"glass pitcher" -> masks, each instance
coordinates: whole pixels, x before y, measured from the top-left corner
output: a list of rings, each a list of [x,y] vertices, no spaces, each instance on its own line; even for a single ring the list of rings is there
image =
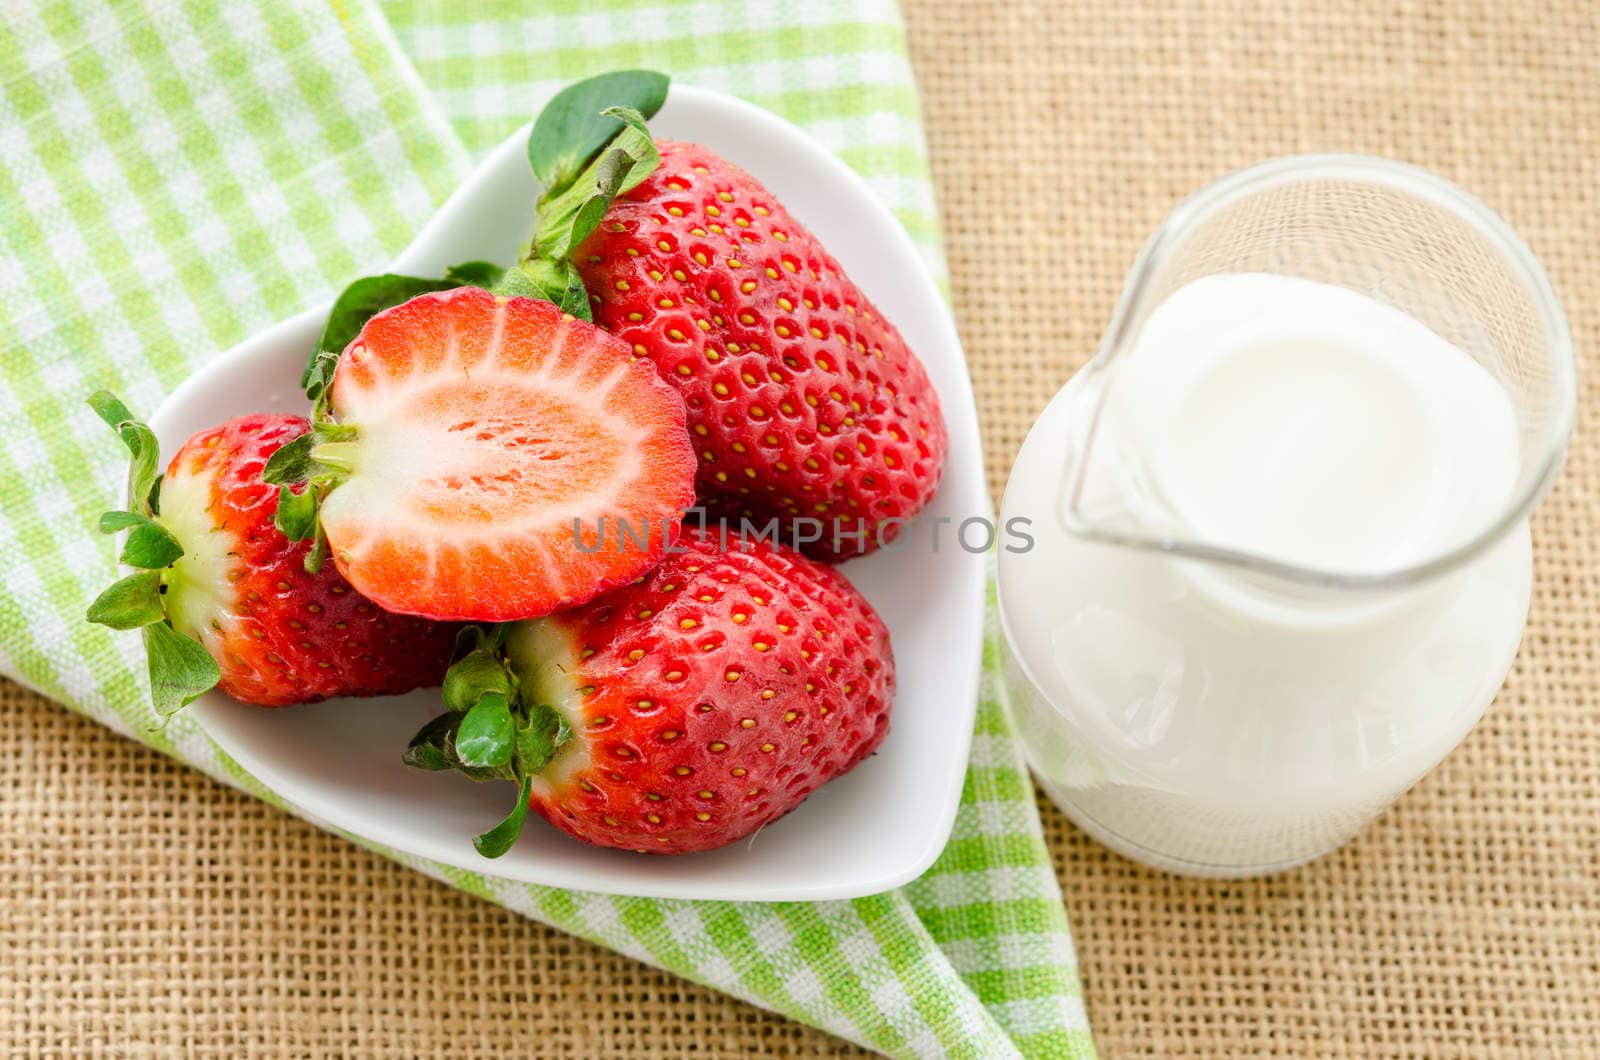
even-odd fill
[[[1489,208],[1456,186],[1411,166],[1358,156],[1311,156],[1272,161],[1218,180],[1178,206],[1139,255],[1098,354],[1050,403],[1021,449],[1003,498],[1002,525],[1028,527],[1032,547],[1001,550],[998,583],[1010,696],[1033,768],[1046,791],[1079,826],[1118,852],[1170,871],[1237,877],[1291,868],[1341,845],[1444,757],[1479,719],[1509,671],[1526,619],[1532,570],[1527,517],[1558,471],[1575,417],[1575,379],[1570,333],[1547,279],[1527,248]]]

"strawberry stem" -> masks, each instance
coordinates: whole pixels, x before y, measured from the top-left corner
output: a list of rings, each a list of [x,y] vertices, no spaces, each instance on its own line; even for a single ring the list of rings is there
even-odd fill
[[[325,442],[314,447],[310,452],[311,459],[316,463],[347,474],[354,470],[356,456],[359,450],[358,443],[351,441],[340,441],[336,442]]]

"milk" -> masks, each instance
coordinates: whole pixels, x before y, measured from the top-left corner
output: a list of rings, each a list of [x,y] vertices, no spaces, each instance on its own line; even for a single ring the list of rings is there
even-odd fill
[[[1447,753],[1480,717],[1510,667],[1526,616],[1532,562],[1525,524],[1447,575],[1384,591],[1323,587],[1382,576],[1446,554],[1483,530],[1509,502],[1520,467],[1517,413],[1501,384],[1471,356],[1397,308],[1347,289],[1280,274],[1236,273],[1207,276],[1176,290],[1153,310],[1092,395],[1076,379],[1046,409],[1018,456],[1006,492],[1001,519],[1030,518],[1035,548],[1000,556],[1001,611],[1009,642],[1009,685],[1029,756],[1046,789],[1079,824],[1113,847],[1163,867],[1204,874],[1243,875],[1297,864],[1337,846]],[[1085,422],[1093,422],[1092,464],[1082,479],[1077,508],[1119,524],[1250,557],[1254,567],[1212,563],[1088,540],[1068,532],[1072,476],[1085,459]],[[1316,578],[1285,579],[1258,572],[1264,561],[1316,572]]]
[[[1190,536],[1287,562],[1339,571],[1374,573],[1414,563],[1480,526],[1504,504],[1518,477],[1519,451],[1515,411],[1505,390],[1471,357],[1404,312],[1348,289],[1279,274],[1242,273],[1209,275],[1174,292],[1153,311],[1115,378],[1113,429],[1125,432],[1117,441],[1142,453],[1148,478]]]

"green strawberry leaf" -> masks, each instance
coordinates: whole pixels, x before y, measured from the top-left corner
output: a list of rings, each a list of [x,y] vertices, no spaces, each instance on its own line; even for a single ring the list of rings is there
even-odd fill
[[[313,546],[307,553],[303,561],[303,567],[305,571],[313,575],[320,573],[327,553],[327,540],[321,524],[319,520],[315,525],[313,540]]]
[[[457,634],[456,661],[445,676],[443,694],[448,711],[430,721],[413,737],[403,757],[407,765],[431,771],[455,769],[477,781],[506,779],[518,781],[518,803],[504,820],[474,840],[475,848],[485,857],[499,857],[511,847],[524,825],[532,792],[532,777],[545,768],[573,734],[561,713],[546,705],[527,707],[517,700],[518,684],[508,671],[503,656],[508,624],[486,625],[467,625]]]
[[[539,124],[530,140],[530,157],[548,188],[537,205],[538,223],[520,267],[507,271],[495,289],[496,293],[545,299],[575,318],[592,321],[589,299],[578,270],[568,257],[598,226],[615,198],[637,186],[659,165],[661,156],[645,122],[645,113],[653,113],[660,100],[646,94],[651,107],[604,106],[619,97],[595,96],[592,112],[605,122],[584,128],[602,131],[606,135],[583,149],[581,170],[568,178],[563,170],[553,178],[540,170],[542,152],[556,148],[541,145]],[[572,87],[568,92],[580,89],[584,92],[607,91],[604,76]],[[667,80],[661,77],[659,88],[663,99]]]
[[[522,297],[540,300],[555,300],[548,296],[540,283],[536,282],[530,270],[532,260],[523,260],[517,265],[507,269],[492,290],[494,294],[510,298]]]
[[[140,525],[148,521],[146,517],[138,513],[126,511],[106,511],[100,517],[98,523],[99,532],[103,534],[115,533],[133,526]]]
[[[510,764],[515,747],[515,727],[507,697],[499,693],[487,693],[464,715],[456,732],[454,744],[457,755],[463,765],[474,768],[497,768]]]
[[[136,422],[136,418],[124,403],[108,390],[102,389],[91,394],[87,401],[101,419],[114,429],[119,431],[123,423]]]
[[[101,390],[91,395],[88,402],[101,419],[117,431],[131,455],[127,494],[129,506],[135,512],[146,516],[153,514],[154,506],[151,498],[158,482],[159,444],[148,426],[135,418],[125,405],[109,391]]]
[[[570,728],[561,714],[549,705],[538,705],[531,709],[526,720],[517,726],[514,766],[517,772],[523,774],[534,774],[543,770],[572,735]]]
[[[334,354],[334,361],[356,337],[371,317],[387,309],[400,305],[418,295],[460,285],[445,280],[422,278],[387,273],[359,278],[348,285],[335,301],[302,380],[302,385],[309,392],[314,382],[325,383],[331,379],[332,369],[328,367],[325,380],[318,372],[321,353]]]
[[[154,570],[168,566],[184,554],[181,545],[166,528],[141,513],[125,511],[109,511],[101,514],[98,525],[101,533],[115,533],[125,529],[133,528],[120,555],[120,561],[125,565]]]
[[[495,293],[512,297],[525,297],[552,302],[563,312],[587,322],[592,322],[592,314],[586,289],[574,265],[566,259],[533,258],[506,272]]]
[[[165,617],[162,600],[161,573],[157,570],[146,570],[121,579],[102,592],[89,606],[86,616],[88,621],[119,630],[135,629],[163,621]]]
[[[461,626],[457,631],[452,650],[452,660],[459,660],[471,652],[486,645],[491,635],[499,629],[499,624],[479,624],[469,623]]]
[[[468,712],[487,695],[497,695],[509,701],[513,691],[511,681],[495,647],[486,646],[471,651],[450,666],[444,677],[441,692],[446,708],[453,712]]]
[[[473,844],[478,853],[485,858],[498,858],[509,850],[519,835],[527,818],[532,791],[532,776],[524,776],[519,780],[517,802],[508,816],[491,829],[474,838]]]
[[[262,472],[262,478],[266,483],[280,486],[298,484],[306,481],[311,477],[313,466],[311,451],[317,444],[317,436],[314,430],[296,438],[278,448],[269,458]]]
[[[312,573],[320,571],[325,543],[317,516],[318,506],[326,493],[344,479],[350,466],[346,459],[353,450],[351,441],[358,434],[355,427],[323,421],[315,424],[311,430],[280,447],[269,458],[262,471],[263,482],[280,487],[274,525],[291,541],[314,540],[315,544],[305,558],[305,568]],[[302,484],[306,487],[297,493],[291,487]]]
[[[172,534],[160,524],[148,519],[143,519],[133,529],[126,540],[119,560],[125,565],[150,570],[157,570],[169,566],[185,553],[183,548]]]
[[[217,684],[221,675],[216,662],[200,643],[177,632],[167,623],[163,621],[143,626],[143,634],[147,653],[152,699],[156,712],[165,719]]]
[[[659,152],[641,113],[633,108],[609,107],[602,113],[621,122],[621,128],[603,147],[598,155],[569,185],[557,192],[547,192],[538,202],[538,221],[533,243],[533,257],[556,260],[566,258],[597,226],[614,199],[641,183],[660,163]]]
[[[665,101],[670,81],[668,75],[646,70],[628,70],[606,73],[575,83],[555,95],[540,113],[529,135],[528,154],[532,170],[550,194],[559,194],[571,184],[598,153],[622,130],[622,121],[609,110],[625,106],[652,118]]]
[[[327,417],[326,400],[342,351],[332,351],[316,349],[312,352],[302,376],[301,385],[307,396],[313,403],[313,418],[320,420]]]
[[[422,294],[468,286],[492,287],[499,279],[500,267],[484,261],[471,261],[449,267],[442,279],[415,277],[389,273],[360,278],[348,285],[336,300],[303,373],[301,385],[311,400],[320,403],[332,378],[340,356],[373,316]]]
[[[319,351],[342,352],[354,340],[371,317],[384,310],[400,305],[418,295],[446,289],[447,280],[386,273],[359,278],[348,285],[335,301],[316,347]]]
[[[454,734],[462,716],[452,713],[444,713],[429,721],[411,740],[403,759],[406,764],[418,768],[433,771],[447,770],[456,767],[458,763],[453,750]]]
[[[101,515],[98,528],[106,534],[131,529],[120,555],[121,563],[147,569],[122,579],[100,594],[85,613],[88,620],[117,629],[141,628],[146,649],[152,701],[158,714],[166,718],[218,683],[221,675],[217,663],[200,643],[175,631],[165,619],[160,571],[184,554],[174,535],[151,518],[159,511],[159,445],[152,431],[110,392],[101,389],[87,400],[99,417],[115,429],[131,455],[127,494],[130,510],[115,510]]]
[[[309,487],[296,494],[288,483],[279,486],[278,503],[273,523],[291,542],[316,537],[317,498],[314,490]]]
[[[445,273],[445,281],[453,287],[462,286],[472,286],[493,289],[506,269],[493,263],[482,261],[470,261],[461,264],[450,266]]]
[[[429,721],[413,738],[403,756],[403,761],[411,766],[432,771],[453,769],[478,782],[493,780],[516,780],[516,775],[509,761],[500,765],[486,767],[470,765],[461,760],[456,745],[456,739],[465,715],[460,713],[446,712]]]
[[[487,695],[498,695],[509,703],[514,690],[499,649],[507,634],[503,624],[494,624],[488,628],[472,624],[461,629],[456,636],[456,659],[445,672],[445,678],[441,690],[446,708],[455,713],[466,713]]]

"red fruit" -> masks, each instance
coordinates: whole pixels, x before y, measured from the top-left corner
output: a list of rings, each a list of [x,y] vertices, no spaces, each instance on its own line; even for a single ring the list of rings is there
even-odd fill
[[[791,811],[819,786],[849,770],[877,747],[887,730],[894,689],[894,670],[887,629],[871,607],[839,572],[784,547],[730,537],[729,550],[720,550],[716,533],[687,528],[680,547],[645,578],[566,613],[512,626],[503,646],[518,704],[553,706],[572,735],[530,778],[532,808],[562,830],[589,843],[661,854],[709,850],[734,842]],[[445,742],[432,768],[452,764],[457,748]]]
[[[589,291],[595,320],[652,362],[685,398],[698,461],[697,487],[702,498],[719,513],[756,519],[810,517],[823,521],[822,539],[805,550],[831,560],[867,551],[898,533],[898,523],[922,510],[939,485],[948,440],[938,401],[922,366],[900,336],[809,232],[751,176],[700,145],[659,140],[661,165],[640,184],[614,201],[601,224],[570,256]]]
[[[159,604],[172,631],[200,643],[219,668],[221,689],[238,700],[265,706],[281,706],[331,697],[393,694],[439,683],[448,665],[455,628],[411,617],[386,614],[354,591],[330,564],[311,574],[304,567],[310,543],[289,541],[274,525],[279,491],[260,479],[266,461],[278,448],[308,431],[308,421],[295,416],[259,414],[237,418],[193,436],[174,456],[160,485],[158,515],[143,509],[183,551],[170,565],[136,576],[159,581]],[[162,655],[152,650],[152,679],[160,707]],[[118,628],[155,623],[111,622]],[[204,688],[189,688],[184,695],[190,699]]]
[[[354,587],[389,610],[443,619],[505,620],[537,616],[584,601],[638,576],[658,561],[693,499],[693,462],[682,399],[616,338],[545,303],[468,287],[420,296],[371,318],[340,359],[331,389],[331,410],[354,438],[321,445],[311,455],[340,469],[344,478],[321,500],[321,522],[333,559]],[[637,536],[617,540],[620,520]]]

